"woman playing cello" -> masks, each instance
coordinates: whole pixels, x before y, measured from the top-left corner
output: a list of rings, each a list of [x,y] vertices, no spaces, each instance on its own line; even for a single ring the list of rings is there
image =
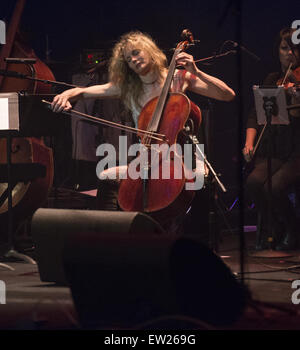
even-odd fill
[[[71,109],[71,103],[80,98],[121,98],[125,105],[131,112],[136,128],[137,126],[140,113],[149,100],[160,95],[168,73],[166,56],[157,46],[150,36],[140,32],[136,31],[127,33],[120,38],[119,42],[115,45],[109,67],[110,81],[106,84],[87,87],[70,89],[55,97],[52,103],[52,109],[56,112],[67,111]],[[184,52],[180,52],[176,58],[176,65],[185,68],[180,70],[176,69],[173,78],[170,88],[171,92],[184,92],[188,90],[207,97],[225,101],[231,101],[235,96],[235,92],[222,81],[199,70],[195,64],[192,56]],[[117,205],[116,196],[111,196],[112,201],[109,206],[100,205],[99,209],[117,209]]]

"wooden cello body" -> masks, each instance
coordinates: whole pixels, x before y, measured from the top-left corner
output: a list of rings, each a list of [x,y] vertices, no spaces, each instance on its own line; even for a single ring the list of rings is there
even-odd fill
[[[151,170],[160,175],[156,178],[150,175],[146,182],[146,193],[144,189],[145,184],[142,178],[132,179],[128,173],[127,179],[121,181],[118,197],[119,204],[122,209],[126,211],[141,211],[150,215],[160,222],[165,221],[186,211],[190,205],[195,194],[195,190],[186,190],[185,186],[187,182],[193,182],[195,179],[186,178],[185,173],[189,169],[185,169],[183,155],[175,152],[169,157],[164,157],[159,154],[159,159],[154,164],[155,170],[152,163]],[[182,141],[184,138],[181,133],[189,119],[192,119],[196,132],[201,124],[201,112],[199,108],[182,93],[171,93],[165,105],[163,115],[159,124],[159,133],[166,136],[168,147],[179,143],[182,147]],[[143,108],[139,118],[138,128],[144,130],[148,130],[152,120],[159,99],[158,97],[149,101]],[[168,169],[170,175],[165,178],[163,175],[163,169]],[[145,206],[145,195],[147,200]],[[159,142],[160,145],[164,142]]]

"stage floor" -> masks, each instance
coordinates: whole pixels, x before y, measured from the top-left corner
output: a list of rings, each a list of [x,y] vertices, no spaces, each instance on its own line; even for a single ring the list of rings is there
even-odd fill
[[[241,274],[241,256],[239,250],[239,235],[235,232],[222,232],[219,238],[219,250],[217,254],[238,278],[243,280],[249,290],[253,302],[248,302],[242,316],[232,324],[221,327],[208,326],[208,328],[219,329],[300,329],[300,305],[292,303],[292,294],[296,291],[292,287],[292,282],[300,278],[300,251],[292,251],[289,256],[267,257],[274,254],[270,251],[259,253],[265,257],[253,255],[253,243],[255,239],[255,227],[250,229],[245,229],[245,252],[243,258],[244,270]],[[41,282],[39,273],[38,266],[20,261],[0,261],[9,267],[0,266],[0,279],[5,282],[6,290],[6,304],[0,304],[1,315],[0,320],[0,329],[76,330],[81,328],[69,287],[59,286],[53,283]],[[190,326],[193,329],[205,329],[206,325],[202,327],[190,320],[189,325],[185,324],[184,329]],[[172,327],[181,329],[182,321],[179,316],[177,325],[176,320],[172,319]],[[159,327],[168,327],[168,322]],[[149,329],[156,324],[150,322]],[[294,299],[300,301],[296,294]]]

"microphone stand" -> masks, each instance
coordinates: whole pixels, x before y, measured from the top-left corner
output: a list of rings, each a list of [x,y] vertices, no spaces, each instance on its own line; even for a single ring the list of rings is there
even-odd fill
[[[8,188],[7,186],[8,209],[7,213],[8,217],[8,247],[7,252],[3,255],[7,258],[12,258],[19,259],[31,264],[35,265],[37,263],[33,259],[26,255],[18,252],[14,249],[13,244],[13,215],[12,208],[13,210],[12,196],[12,192],[15,185],[15,181],[13,184],[11,153],[12,154],[11,144],[12,138],[11,132],[9,129],[6,137],[7,147],[6,145],[7,167],[7,180]],[[15,270],[8,265],[0,263],[0,266],[11,270]]]
[[[269,97],[264,97],[264,102],[263,107],[265,111],[266,116],[266,120],[268,140],[268,146],[267,169],[267,178],[268,200],[268,211],[267,215],[268,225],[268,237],[272,238],[272,242],[268,242],[272,250],[272,246],[274,243],[274,239],[272,231],[272,175],[272,141],[271,124],[273,112],[275,108],[276,102],[276,98],[272,97],[268,98]]]
[[[267,214],[268,242],[268,251],[261,251],[250,254],[252,256],[264,258],[268,257],[275,258],[289,257],[291,254],[274,250],[275,238],[273,231],[272,215],[273,211],[272,198],[272,132],[271,128],[272,122],[272,116],[277,114],[276,112],[278,109],[277,101],[275,96],[263,96],[263,108],[265,112],[266,120],[266,127],[268,144],[267,149]],[[258,237],[258,241],[262,238]]]
[[[195,141],[196,137],[194,136],[190,136],[192,139],[193,144],[195,145],[197,149],[204,161],[207,166],[213,175],[214,178],[218,184],[220,188],[223,192],[227,192],[226,188],[220,180],[218,176],[213,168],[209,162],[199,146],[199,140]]]
[[[214,202],[216,198],[215,192],[216,194],[215,185],[213,190],[212,192],[210,188],[209,190],[210,194],[209,195],[210,199],[209,220],[209,237],[210,241],[209,244],[210,248],[214,250],[216,252],[218,252],[217,235],[214,222],[215,213],[214,209],[214,205],[212,205],[212,202]],[[203,159],[205,164],[209,170],[209,174],[213,174],[211,175],[210,175],[213,179],[209,185],[210,186],[213,184],[217,183],[219,187],[224,193],[228,191],[220,180],[217,174],[214,169],[210,163],[207,159],[206,155],[204,154],[199,146],[199,142],[196,136],[194,135],[188,134],[189,139],[196,148],[200,155]]]

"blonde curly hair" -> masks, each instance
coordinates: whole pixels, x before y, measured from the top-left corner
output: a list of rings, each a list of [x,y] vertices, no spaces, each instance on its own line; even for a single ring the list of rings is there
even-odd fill
[[[134,71],[130,69],[123,53],[126,45],[130,44],[134,47],[143,50],[149,54],[152,60],[154,68],[158,74],[160,80],[163,76],[163,73],[167,66],[167,59],[164,53],[158,47],[152,38],[147,34],[137,31],[132,31],[123,35],[122,35],[118,43],[114,46],[109,65],[109,78],[111,82],[119,87],[121,91],[121,98],[127,108],[131,109],[132,102],[134,102],[136,106],[141,107],[139,103],[139,99],[143,92],[143,85],[141,80],[138,75]]]

